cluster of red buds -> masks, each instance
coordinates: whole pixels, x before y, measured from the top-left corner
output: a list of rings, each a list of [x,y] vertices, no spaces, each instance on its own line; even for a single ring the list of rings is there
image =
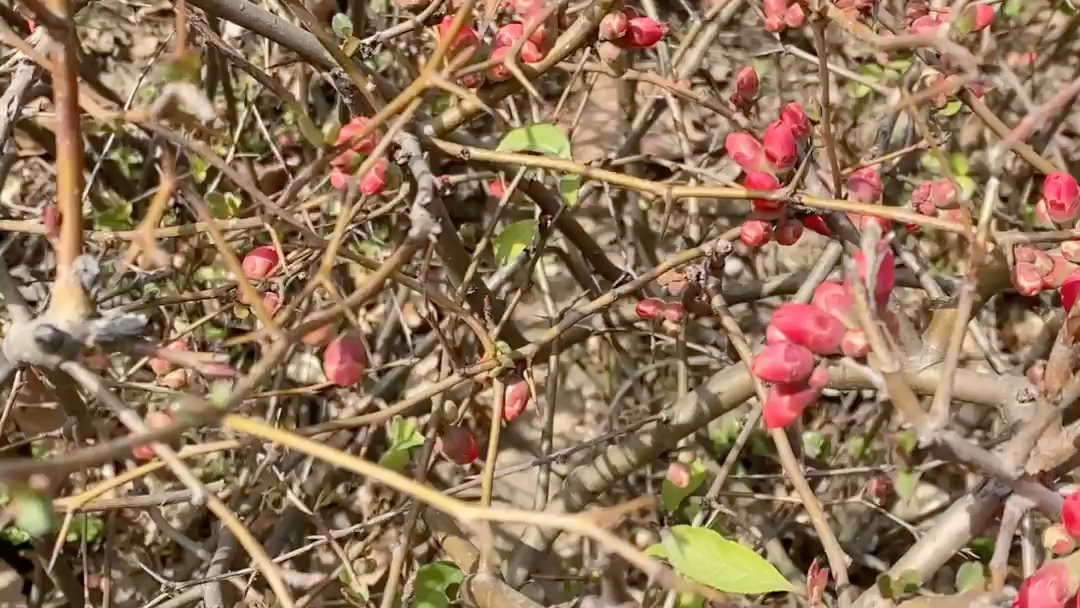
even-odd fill
[[[760,141],[750,133],[740,131],[729,134],[725,141],[725,148],[728,154],[745,172],[744,185],[747,189],[758,191],[776,191],[782,185],[778,176],[784,176],[793,169],[801,151],[808,145],[811,129],[811,124],[802,107],[796,102],[790,102],[782,108],[778,118],[767,126]],[[803,232],[804,224],[796,218],[788,217],[786,203],[768,199],[753,199],[751,203],[751,218],[742,224],[740,238],[748,246],[762,246],[775,238],[781,245],[791,245],[798,241]]]
[[[826,281],[817,286],[810,304],[786,303],[774,312],[766,329],[766,346],[754,359],[751,365],[752,372],[761,380],[772,383],[763,406],[763,419],[767,428],[784,428],[800,418],[804,410],[816,400],[827,383],[828,375],[825,365],[815,359],[839,354],[856,359],[865,358],[871,349],[866,335],[859,327],[854,314],[854,302],[849,282]],[[895,284],[895,264],[891,251],[885,250],[880,255],[873,287],[876,303],[883,309]],[[865,284],[869,268],[864,255],[860,251],[855,257],[860,278]]]
[[[600,22],[598,36],[601,41],[609,42],[622,49],[643,49],[652,47],[662,39],[667,31],[667,26],[657,22],[649,17],[641,15],[637,10],[631,7],[625,7],[619,11],[609,13],[604,16]]]
[[[729,99],[730,103],[737,109],[747,115],[758,95],[760,82],[758,75],[752,66],[744,66],[737,73],[734,80],[734,90]]]
[[[1064,608],[1077,588],[1077,579],[1070,571],[1070,567],[1060,561],[1051,561],[1046,563],[1023,581],[1013,602],[1013,608]],[[1073,551],[1080,536],[1080,492],[1075,492],[1065,498],[1062,505],[1060,521],[1048,527],[1043,534],[1043,544],[1053,555],[1061,555]]]
[[[661,321],[665,320],[674,323],[680,323],[685,317],[686,311],[684,305],[679,301],[666,302],[658,298],[645,298],[638,301],[635,307],[635,313],[639,319],[647,321]]]
[[[765,20],[765,31],[772,33],[781,33],[787,28],[799,28],[805,23],[806,13],[801,3],[796,0],[790,3],[786,0],[765,0],[763,8]]]
[[[1045,251],[1026,245],[1018,245],[1013,251],[1012,283],[1019,293],[1026,296],[1033,296],[1044,290],[1058,289],[1065,309],[1070,311],[1080,291],[1080,273],[1077,266],[1080,262],[1080,239],[1062,242],[1058,249]],[[1080,222],[1075,222],[1080,214],[1080,187],[1072,176],[1063,172],[1054,172],[1045,177],[1042,188],[1042,197],[1035,206],[1035,215],[1038,222],[1046,226],[1053,227],[1063,224],[1073,224],[1073,230],[1080,233]]]
[[[347,186],[350,178],[359,168],[366,157],[373,151],[379,140],[376,130],[359,139],[355,138],[369,122],[368,117],[358,116],[342,126],[338,133],[335,146],[349,145],[347,149],[330,161],[330,183],[336,190],[344,190]],[[376,196],[388,189],[395,190],[401,183],[400,169],[385,158],[379,158],[359,180],[359,191],[366,196]]]

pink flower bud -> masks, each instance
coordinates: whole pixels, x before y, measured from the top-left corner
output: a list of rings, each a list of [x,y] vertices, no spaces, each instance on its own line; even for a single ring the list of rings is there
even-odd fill
[[[388,182],[387,175],[389,162],[381,157],[362,178],[359,185],[359,189],[362,194],[370,196],[375,196],[381,193],[386,187]]]
[[[773,227],[771,223],[763,220],[747,220],[742,225],[740,231],[740,238],[743,243],[752,247],[758,247],[767,244],[772,238]]]
[[[648,17],[634,17],[629,20],[628,25],[627,35],[617,40],[616,43],[625,48],[633,48],[642,49],[651,47],[661,40],[667,32],[667,26],[659,23]]]
[[[788,8],[788,0],[764,0],[765,31],[772,33],[778,33],[783,31],[786,27],[785,18]]]
[[[502,415],[504,420],[511,421],[518,417],[526,408],[530,400],[530,390],[527,382],[522,379],[512,383],[506,390]]]
[[[978,4],[969,7],[969,11],[973,21],[971,29],[972,32],[978,32],[990,26],[995,16],[995,12],[992,6],[985,4]]]
[[[276,249],[270,245],[263,245],[251,250],[244,258],[241,265],[245,277],[249,279],[261,279],[271,274],[277,265],[279,259]]]
[[[832,237],[833,234],[822,216],[816,215],[808,215],[801,220],[806,228],[816,233],[826,237]]]
[[[759,79],[758,75],[753,67],[749,65],[741,68],[737,73],[735,77],[735,93],[746,100],[751,100],[757,97],[759,88]]]
[[[807,384],[798,383],[790,384],[777,384],[771,387],[763,405],[762,416],[766,427],[770,429],[783,428],[798,420],[806,408],[817,400],[823,387],[827,382],[827,371],[823,366],[819,366],[813,372]]]
[[[813,354],[807,348],[785,341],[779,341],[767,345],[753,360],[751,367],[753,373],[764,382],[783,383],[801,382],[807,379],[813,370],[814,364]]]
[[[810,121],[801,105],[797,102],[792,101],[783,106],[780,111],[780,120],[787,125],[791,132],[797,140],[804,141],[809,135],[812,129]]]
[[[780,245],[787,246],[794,245],[801,237],[804,231],[804,226],[799,220],[795,219],[786,218],[778,221],[775,231],[775,239]]]
[[[807,572],[807,602],[809,606],[821,606],[828,581],[830,572],[828,568],[822,568],[819,564],[818,557],[812,560]]]
[[[856,359],[860,359],[866,357],[870,351],[870,345],[866,334],[860,329],[852,329],[845,332],[841,345],[841,351],[847,356]]]
[[[922,215],[933,216],[937,208],[931,198],[934,182],[925,181],[918,184],[912,192],[910,202],[913,209]]]
[[[684,489],[690,485],[692,475],[690,469],[686,464],[679,462],[671,462],[669,466],[666,477],[669,482],[677,488]]]
[[[836,281],[824,281],[815,288],[811,304],[841,321],[846,326],[855,327],[853,312],[854,303],[851,293],[846,285]]]
[[[506,80],[511,77],[511,73],[508,67],[502,63],[509,52],[511,47],[505,46],[503,47],[498,47],[492,50],[490,59],[496,63],[489,67],[487,74],[488,78],[493,81],[498,82]]]
[[[1053,221],[1059,223],[1073,222],[1080,211],[1080,187],[1072,176],[1064,172],[1055,172],[1046,176],[1043,183],[1042,192],[1043,198],[1046,202],[1046,209],[1048,217]]]
[[[776,177],[770,173],[755,171],[747,173],[744,181],[744,185],[747,189],[759,191],[773,191],[779,188],[780,184]],[[778,201],[767,199],[752,199],[752,207],[755,212],[763,213],[767,214],[772,213],[777,213],[783,209],[784,205],[783,201]]]
[[[1014,257],[1017,262],[1034,262],[1036,258],[1036,251],[1033,247],[1026,245],[1017,245],[1014,249]]]
[[[1052,263],[1052,268],[1050,272],[1042,275],[1043,289],[1054,289],[1061,285],[1064,280],[1077,268],[1076,264],[1071,263],[1059,254],[1054,254],[1049,256]]]
[[[786,24],[784,20],[784,15],[770,15],[765,17],[765,21],[764,28],[766,32],[773,33],[780,33],[786,28]]]
[[[524,28],[523,24],[516,22],[511,22],[499,28],[494,35],[492,45],[494,47],[512,46],[516,41],[524,36]]]
[[[1039,273],[1040,277],[1046,277],[1052,273],[1054,266],[1054,262],[1048,253],[1042,250],[1037,249],[1033,249],[1033,263],[1036,269]]]
[[[762,145],[758,140],[748,133],[742,131],[729,133],[725,140],[725,149],[728,155],[746,172],[762,171],[765,167],[765,157]]]
[[[1076,263],[1080,262],[1080,240],[1072,240],[1061,243],[1060,249],[1063,257],[1070,262]]]
[[[505,194],[505,185],[502,179],[497,178],[492,180],[488,184],[489,190],[492,196],[498,199],[502,199]]]
[[[788,8],[784,16],[784,21],[787,26],[791,28],[800,28],[805,22],[805,12],[800,4],[794,1]]]
[[[472,54],[479,46],[479,37],[476,31],[469,25],[463,24],[449,48],[450,52],[457,53],[461,52]],[[443,17],[438,27],[439,39],[445,38],[449,33],[453,18],[450,14]]]
[[[1056,555],[1063,555],[1072,552],[1076,547],[1076,542],[1074,538],[1068,534],[1064,526],[1058,523],[1048,526],[1044,531],[1042,537],[1042,542],[1045,549]]]
[[[765,158],[774,169],[779,170],[789,169],[794,166],[797,156],[797,149],[798,145],[790,127],[778,119],[767,126],[762,140]]]
[[[839,352],[840,346],[845,330],[841,321],[817,307],[809,304],[787,303],[775,311],[770,320],[770,325],[776,328],[790,342],[803,346],[818,355],[829,355]]]
[[[1069,590],[1070,586],[1070,575],[1067,566],[1059,562],[1050,562],[1044,565],[1023,581],[1013,602],[1013,608],[1063,608],[1071,594]]]
[[[931,182],[930,193],[930,201],[937,209],[948,209],[955,208],[958,200],[958,193],[954,184],[948,179]]]
[[[1029,297],[1037,295],[1043,289],[1043,284],[1042,277],[1034,265],[1029,262],[1017,262],[1012,269],[1012,282],[1018,293]],[[1066,311],[1072,305],[1066,305]]]
[[[1059,290],[1063,307],[1068,314],[1077,298],[1080,293],[1080,268],[1069,275],[1062,283]]]
[[[683,304],[679,302],[672,302],[665,305],[661,311],[662,316],[667,320],[676,323],[681,322],[685,316],[685,308]]]
[[[655,298],[646,298],[638,301],[635,307],[635,312],[638,318],[642,320],[655,320],[660,316],[665,304],[663,301]]]
[[[458,77],[458,83],[459,85],[469,89],[474,89],[480,87],[484,82],[484,74],[480,72],[471,72]]]
[[[610,41],[620,39],[627,35],[629,19],[625,13],[620,11],[606,14],[602,19],[599,26],[599,38],[603,41]]]
[[[881,180],[875,167],[871,166],[866,166],[855,171],[848,177],[847,184],[847,199],[863,203],[871,203],[880,200],[883,188]]]
[[[374,131],[355,141],[352,140],[369,122],[368,118],[361,116],[353,119],[340,128],[335,144],[335,146],[340,146],[350,141],[353,141],[349,148],[352,151],[359,154],[369,154],[377,144],[379,140],[378,132]]]
[[[341,169],[337,167],[333,167],[330,172],[329,181],[333,188],[340,191],[346,188],[350,176]]]
[[[883,307],[887,304],[889,297],[895,285],[895,259],[891,250],[886,250],[878,255],[879,266],[875,281],[874,289],[875,299],[879,306]],[[866,283],[868,274],[866,255],[861,251],[857,251],[854,256],[860,278]]]
[[[358,337],[348,333],[335,338],[326,348],[323,354],[323,369],[327,379],[333,384],[341,387],[354,385],[360,382],[364,375],[367,359],[363,344]]]
[[[931,34],[935,32],[940,25],[934,17],[929,15],[924,15],[912,21],[908,28],[909,32],[914,35],[927,34]]]
[[[530,40],[525,42],[520,50],[520,58],[526,63],[530,64],[537,63],[543,59],[543,53],[535,43]]]

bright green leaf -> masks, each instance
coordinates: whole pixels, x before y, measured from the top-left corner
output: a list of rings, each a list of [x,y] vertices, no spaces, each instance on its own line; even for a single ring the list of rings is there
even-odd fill
[[[820,458],[828,453],[828,439],[816,431],[808,430],[803,432],[801,437],[803,450],[807,457],[814,459]]]
[[[493,244],[495,257],[499,264],[508,265],[530,246],[538,235],[538,220],[522,220],[506,226],[503,230],[495,239]]]
[[[974,194],[977,186],[974,180],[969,175],[961,175],[956,178],[957,183],[960,187],[963,199],[970,199]]]
[[[898,471],[894,480],[894,485],[897,495],[904,499],[911,498],[915,492],[919,478],[919,473],[912,471]]]
[[[658,543],[652,545],[645,549],[644,553],[649,556],[659,559],[668,559],[668,555],[666,550],[662,544]]]
[[[867,453],[870,447],[870,443],[866,436],[860,434],[851,437],[847,443],[847,449],[849,454],[853,460],[858,461],[862,459]]]
[[[918,441],[916,433],[909,429],[905,429],[896,433],[894,436],[897,446],[901,453],[910,456],[917,446]]]
[[[134,227],[132,219],[132,204],[128,201],[124,201],[116,203],[108,209],[97,214],[94,218],[94,224],[97,229],[110,230],[128,230]]]
[[[850,81],[845,88],[848,96],[854,99],[861,99],[870,94],[871,90],[867,85],[854,81]]]
[[[888,64],[889,68],[901,73],[906,72],[912,64],[912,60],[910,56],[903,57],[890,60]]]
[[[963,108],[963,103],[958,100],[954,100],[947,103],[946,106],[936,112],[941,116],[950,117],[956,115]]]
[[[87,543],[92,543],[101,538],[105,528],[105,523],[101,518],[84,514],[78,514],[73,517],[66,540],[72,543],[79,541],[80,538],[85,537]]]
[[[1014,18],[1020,14],[1024,7],[1023,0],[1005,0],[1002,10],[1005,17],[1010,18]]]
[[[544,123],[538,123],[514,129],[504,135],[497,148],[500,152],[532,152],[564,159],[572,159],[572,151],[570,141],[564,133],[552,124]],[[560,177],[559,190],[566,204],[572,206],[577,202],[578,198],[577,194],[581,184],[580,176],[572,174]]]
[[[235,193],[229,192],[224,194],[215,192],[207,195],[206,200],[207,204],[215,218],[220,219],[230,219],[235,217],[239,214],[241,206],[241,200]]]
[[[197,184],[201,184],[206,180],[208,171],[208,163],[201,157],[195,154],[189,153],[187,156],[190,173],[192,178]]]
[[[983,564],[978,562],[966,562],[958,569],[955,580],[956,588],[958,593],[963,593],[983,587],[986,581],[985,568]]]
[[[692,593],[679,593],[677,601],[676,608],[703,608],[704,604],[704,599],[699,595]]]
[[[920,162],[924,168],[932,172],[937,173],[941,173],[941,165],[936,155],[927,151],[920,158]]]
[[[680,488],[672,483],[669,479],[665,478],[662,485],[662,505],[666,512],[670,513],[674,512],[678,508],[685,498],[693,494],[704,482],[706,469],[704,463],[701,459],[696,459],[689,465],[690,473],[690,480],[685,488]]]
[[[338,38],[343,40],[352,36],[353,30],[353,25],[350,19],[346,14],[338,13],[333,16],[331,23],[332,29]]]
[[[881,596],[885,599],[892,599],[895,595],[894,591],[895,585],[895,581],[886,574],[880,574],[876,580],[876,585]]]
[[[958,176],[968,174],[970,169],[968,159],[963,153],[958,152],[950,155],[949,158],[949,164],[952,171]]]
[[[8,508],[13,510],[15,516],[13,522],[15,526],[23,530],[33,538],[41,538],[55,528],[55,517],[51,501],[30,489],[23,487],[15,490],[12,495],[12,501]]]
[[[759,594],[780,591],[793,591],[794,587],[769,563],[750,549],[739,544],[725,539],[713,530],[688,526],[675,526],[670,529],[670,534],[664,539],[663,543],[673,566],[681,575],[723,592],[743,594]]]
[[[450,588],[460,585],[464,579],[464,575],[460,569],[446,561],[423,565],[417,572],[416,581],[416,591],[409,608],[447,608],[451,602]]]
[[[879,65],[875,63],[867,63],[862,66],[861,69],[862,74],[872,79],[879,79],[884,76],[884,69]]]
[[[739,420],[734,417],[729,417],[721,423],[710,425],[709,434],[709,438],[717,449],[724,449],[732,446],[735,442],[741,430],[741,425]]]
[[[392,446],[401,449],[408,449],[424,445],[425,441],[424,435],[419,432],[414,421],[400,416],[394,416],[390,422],[390,441]]]

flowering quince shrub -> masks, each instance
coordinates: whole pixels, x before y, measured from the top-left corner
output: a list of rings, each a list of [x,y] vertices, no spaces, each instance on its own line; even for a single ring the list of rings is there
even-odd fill
[[[0,257],[0,444],[0,552],[13,578],[0,605],[154,605],[172,591],[197,590],[205,604],[398,605],[412,608],[540,606],[615,604],[835,608],[1080,607],[1079,405],[1080,333],[1080,40],[1075,2],[880,0],[646,2],[639,0],[389,0],[378,2],[195,0],[149,9],[142,2],[5,2],[0,90]],[[253,569],[241,597],[190,549],[213,547],[214,564]],[[515,532],[505,551],[487,551],[493,525]],[[49,577],[38,576],[31,558],[49,547]],[[486,575],[469,575],[481,554]]]

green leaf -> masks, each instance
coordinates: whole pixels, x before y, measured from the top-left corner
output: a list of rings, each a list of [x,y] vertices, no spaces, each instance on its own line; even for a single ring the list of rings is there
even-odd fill
[[[703,608],[704,604],[704,598],[694,593],[679,593],[675,608]]]
[[[986,581],[985,568],[983,564],[979,562],[966,562],[957,570],[955,584],[958,593],[963,593],[983,587]]]
[[[422,566],[417,572],[416,581],[416,591],[409,608],[447,608],[451,602],[451,592],[455,597],[457,592],[452,589],[460,585],[464,579],[464,575],[461,570],[448,562],[437,562]]]
[[[1024,5],[1023,0],[1005,0],[1002,10],[1004,16],[1008,18],[1014,18],[1022,12]]]
[[[352,36],[353,30],[353,25],[350,19],[346,14],[338,13],[333,16],[331,23],[332,29],[338,38],[343,40]]]
[[[230,219],[235,217],[239,214],[241,206],[241,200],[235,193],[229,192],[224,194],[215,192],[207,195],[206,200],[207,204],[215,218],[220,219]]]
[[[958,152],[950,155],[949,158],[949,164],[951,169],[957,176],[968,175],[970,169],[968,159],[963,153]]]
[[[974,194],[977,186],[974,180],[969,175],[960,175],[955,179],[960,188],[963,199],[970,199]]]
[[[87,543],[92,543],[101,538],[105,528],[105,522],[101,518],[84,514],[78,514],[73,517],[66,539],[67,542],[77,542],[81,538],[85,536]]]
[[[904,499],[908,499],[913,496],[919,479],[919,473],[912,471],[898,471],[894,480],[894,487],[897,495]]]
[[[917,446],[918,441],[917,436],[913,430],[906,429],[896,433],[894,436],[897,446],[901,453],[910,456],[914,451]]]
[[[195,154],[189,153],[187,155],[189,168],[191,176],[197,184],[201,184],[206,180],[208,171],[208,163],[201,157]]]
[[[134,227],[132,219],[132,204],[128,201],[123,201],[115,204],[108,209],[96,215],[94,219],[95,228],[106,230],[128,230]]]
[[[934,173],[941,173],[941,164],[938,159],[937,156],[930,152],[926,152],[920,158],[920,162],[924,168]]]
[[[732,446],[735,442],[741,430],[741,425],[739,420],[735,417],[731,417],[726,419],[723,423],[711,425],[709,432],[709,438],[717,449],[724,449]]]
[[[680,488],[672,483],[669,479],[665,478],[662,485],[662,505],[666,512],[670,513],[674,512],[678,508],[685,498],[691,495],[701,486],[705,479],[706,468],[704,462],[700,459],[695,459],[689,466],[691,475],[690,480],[685,488]]]
[[[12,495],[12,501],[9,508],[13,510],[15,515],[13,524],[34,538],[40,538],[54,529],[56,524],[51,501],[28,488],[22,487],[15,490]]]
[[[862,99],[871,93],[871,89],[867,85],[854,81],[850,81],[846,86],[846,91],[848,96],[854,99]]]
[[[849,454],[853,460],[858,461],[862,459],[867,453],[870,447],[870,443],[866,436],[862,435],[855,435],[848,440],[847,445],[847,449]]]
[[[570,141],[563,132],[552,124],[544,123],[538,123],[514,129],[504,135],[497,148],[500,152],[532,152],[564,159],[572,160],[572,151]],[[579,175],[570,174],[560,177],[559,189],[565,203],[571,206],[577,203],[581,179]]]
[[[423,445],[425,441],[424,437],[416,428],[415,423],[396,415],[391,421],[389,434],[390,446],[380,459],[378,463],[382,466],[399,472],[405,468],[409,461],[411,449]]]
[[[801,439],[804,453],[810,458],[817,459],[827,454],[829,450],[828,439],[817,431],[807,430],[802,433]]]
[[[649,546],[644,552],[645,554],[654,558],[667,560],[668,556],[667,552],[663,545],[659,543]]]
[[[950,117],[956,115],[963,108],[963,103],[957,99],[949,102],[941,109],[936,112],[941,116]]]
[[[502,265],[508,265],[522,253],[525,249],[529,247],[538,235],[538,220],[522,220],[506,226],[503,230],[495,239],[493,244],[495,259]]]
[[[681,575],[723,592],[743,594],[760,594],[781,591],[793,591],[794,587],[769,563],[750,549],[732,541],[726,540],[713,530],[688,526],[675,526],[670,529],[670,534],[662,541],[673,566]]]
[[[875,63],[870,63],[862,65],[861,70],[862,74],[868,78],[876,80],[882,78],[885,73],[884,69],[879,65]]]

